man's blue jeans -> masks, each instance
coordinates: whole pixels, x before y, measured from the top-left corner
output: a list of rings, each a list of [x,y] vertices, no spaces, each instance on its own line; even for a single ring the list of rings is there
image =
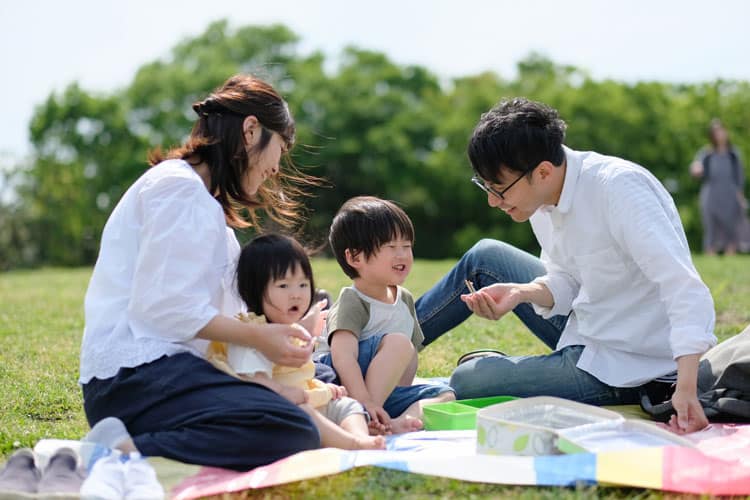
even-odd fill
[[[583,346],[570,346],[547,355],[527,356],[485,357],[462,363],[452,374],[450,384],[456,391],[456,399],[462,399],[498,395],[525,397],[545,395],[554,396],[596,405],[629,404],[637,403],[639,399],[639,388],[617,388],[608,385],[575,366],[583,350]],[[460,299],[460,295],[468,292],[464,280],[469,278],[477,289],[499,282],[526,283],[545,273],[544,265],[537,257],[502,242],[484,238],[468,251],[459,261],[454,268],[416,302],[416,311],[425,337],[424,346],[428,345],[469,317],[472,313]],[[530,304],[521,304],[513,311],[537,338],[554,350],[568,318],[560,315],[546,320],[535,313]]]

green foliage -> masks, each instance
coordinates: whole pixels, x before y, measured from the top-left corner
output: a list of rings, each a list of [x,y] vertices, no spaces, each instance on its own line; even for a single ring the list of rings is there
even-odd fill
[[[468,182],[471,172],[465,152],[468,139],[480,115],[504,97],[525,96],[557,107],[568,124],[567,142],[572,148],[620,156],[643,164],[668,186],[676,201],[692,247],[698,248],[701,230],[697,203],[698,183],[689,177],[687,167],[698,148],[706,142],[706,125],[713,116],[722,117],[744,158],[750,156],[750,82],[720,81],[686,85],[647,82],[594,81],[583,69],[558,64],[534,52],[518,63],[518,74],[512,80],[490,72],[443,81],[422,66],[397,64],[381,53],[357,47],[346,48],[333,65],[320,53],[300,55],[297,50],[298,36],[282,25],[231,27],[226,20],[210,24],[202,34],[179,42],[166,57],[145,63],[126,86],[107,94],[93,94],[73,83],[38,106],[30,125],[34,155],[30,165],[20,165],[8,174],[16,177],[17,201],[0,200],[0,268],[45,264],[64,265],[93,264],[104,223],[123,192],[146,168],[146,152],[153,147],[178,145],[186,138],[195,117],[190,106],[234,73],[251,72],[271,81],[288,100],[298,125],[298,145],[293,152],[294,163],[329,181],[306,201],[310,219],[304,229],[312,242],[324,242],[331,218],[342,202],[354,195],[371,194],[399,201],[413,219],[417,233],[416,255],[427,258],[442,258],[459,255],[480,237],[496,237],[533,252],[538,248],[529,226],[516,224],[497,211],[488,209],[485,196]]]

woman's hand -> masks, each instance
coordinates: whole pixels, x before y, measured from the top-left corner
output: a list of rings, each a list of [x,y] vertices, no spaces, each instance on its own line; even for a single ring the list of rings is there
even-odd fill
[[[197,337],[203,339],[229,343],[253,348],[258,350],[274,363],[281,365],[295,367],[301,366],[310,359],[314,345],[312,338],[305,328],[297,324],[288,325],[275,323],[267,324],[248,323],[224,316],[218,315],[213,318],[197,333]]]
[[[738,202],[740,206],[740,207],[743,212],[747,211],[748,207],[748,201],[745,197],[744,195],[741,191],[737,193]]]
[[[516,284],[499,283],[495,283],[470,294],[461,295],[461,299],[474,314],[487,319],[496,320],[498,319],[521,303],[521,297],[520,292]]]
[[[259,350],[272,362],[279,365],[294,367],[300,367],[309,360],[312,354],[314,343],[306,329],[298,324],[289,325],[272,323],[262,326],[262,334],[256,337],[258,343],[255,347]]]

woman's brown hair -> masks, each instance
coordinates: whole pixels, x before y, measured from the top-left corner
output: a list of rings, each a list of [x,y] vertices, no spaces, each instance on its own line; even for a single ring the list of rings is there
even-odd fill
[[[262,208],[274,220],[284,225],[295,221],[301,204],[296,200],[307,194],[302,187],[317,185],[319,180],[315,177],[299,172],[285,154],[285,168],[280,168],[278,175],[263,183],[255,195],[246,194],[242,182],[248,169],[248,154],[260,153],[269,143],[273,132],[278,133],[285,142],[287,153],[295,142],[295,124],[287,104],[271,85],[257,78],[247,75],[234,75],[203,100],[195,103],[192,107],[199,116],[186,143],[163,153],[159,147],[149,153],[149,164],[153,166],[167,159],[182,159],[194,165],[205,163],[208,167],[211,178],[210,191],[223,208],[227,222],[232,227],[240,228],[258,224],[255,209]],[[250,115],[255,116],[261,126],[261,139],[252,152],[246,150],[243,132],[243,120]],[[250,224],[242,215],[244,208],[248,213]]]

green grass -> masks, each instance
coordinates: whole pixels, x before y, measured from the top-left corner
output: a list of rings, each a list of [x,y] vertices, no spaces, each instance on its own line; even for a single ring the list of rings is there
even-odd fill
[[[8,272],[0,274],[0,385],[2,391],[0,410],[0,454],[6,457],[17,447],[31,447],[41,438],[80,439],[87,430],[77,378],[78,372],[78,352],[83,326],[83,298],[91,270],[87,268]],[[302,497],[336,497],[344,495],[357,498],[401,497],[422,498],[435,496],[465,498],[499,497],[542,498],[577,497],[598,498],[662,498],[661,492],[605,487],[582,487],[575,489],[515,487],[471,483],[368,467],[353,470],[337,475],[243,494],[238,496],[275,498]],[[421,353],[419,375],[423,377],[449,375],[459,354],[476,348],[493,347],[512,354],[544,353],[546,348],[512,315],[496,323],[473,317]],[[731,258],[695,256],[696,265],[712,292],[717,309],[717,336],[722,340],[740,331],[750,323],[750,256],[736,256]],[[453,261],[417,261],[406,285],[418,297],[452,266]],[[348,281],[333,260],[315,260],[316,283],[335,294]]]

